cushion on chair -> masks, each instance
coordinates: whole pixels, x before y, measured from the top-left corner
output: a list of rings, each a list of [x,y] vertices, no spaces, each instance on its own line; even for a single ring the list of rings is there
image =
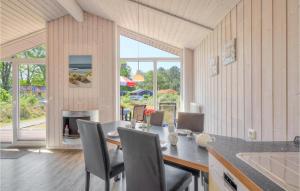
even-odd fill
[[[192,180],[192,174],[186,171],[167,165],[165,165],[165,170],[166,186],[168,191],[178,191],[183,190],[188,187]]]
[[[119,174],[124,171],[124,167],[123,152],[121,150],[117,149],[118,150],[112,149],[108,151],[110,160],[111,171],[110,172],[110,177],[113,177]]]

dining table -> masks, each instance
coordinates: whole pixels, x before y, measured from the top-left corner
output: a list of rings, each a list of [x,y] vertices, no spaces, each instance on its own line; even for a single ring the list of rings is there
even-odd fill
[[[163,157],[165,162],[168,162],[179,166],[188,168],[197,171],[208,173],[208,152],[206,148],[197,145],[194,136],[178,136],[178,141],[176,146],[171,145],[168,139],[169,132],[167,127],[156,126],[152,126],[145,128],[140,128],[138,123],[135,128],[137,130],[158,134],[161,141],[166,143],[164,148],[162,148]],[[107,135],[111,132],[116,131],[118,127],[126,127],[130,126],[130,122],[126,121],[113,121],[115,122],[103,123],[102,126],[103,132],[105,136],[107,142],[120,146],[121,146],[121,142],[119,136],[111,136]]]

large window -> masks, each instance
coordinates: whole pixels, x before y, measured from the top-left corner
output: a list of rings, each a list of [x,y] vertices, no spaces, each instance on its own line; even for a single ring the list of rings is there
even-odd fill
[[[181,65],[180,58],[177,56],[161,50],[123,36],[120,36],[120,96],[121,118],[129,121],[134,105],[146,105],[147,108],[153,108],[157,110],[165,110],[165,115],[164,124],[173,123],[176,118],[176,114],[180,109],[180,98],[181,94],[180,90],[181,78]],[[136,81],[135,77],[137,73],[143,76],[143,81]]]

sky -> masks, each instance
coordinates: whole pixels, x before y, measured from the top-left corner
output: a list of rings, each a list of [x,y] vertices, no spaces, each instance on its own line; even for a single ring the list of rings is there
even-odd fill
[[[121,35],[120,38],[120,57],[123,58],[127,58],[148,57],[159,57],[176,58],[180,58],[177,56],[161,50],[128,38]],[[146,72],[152,70],[153,70],[153,63],[151,62],[140,62],[140,69],[142,72]],[[168,69],[174,66],[180,67],[180,62],[158,62],[158,69],[159,67],[163,67],[166,69]],[[135,74],[137,69],[138,69],[137,62],[129,62],[127,63],[132,69],[132,73]]]

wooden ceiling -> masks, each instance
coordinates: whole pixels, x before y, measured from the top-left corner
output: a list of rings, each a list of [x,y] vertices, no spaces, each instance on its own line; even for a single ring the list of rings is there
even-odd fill
[[[181,48],[183,47],[192,48],[196,47],[209,32],[209,28],[214,28],[221,19],[229,12],[231,8],[235,6],[239,0],[76,0],[79,5],[84,11],[98,15],[114,21],[122,27],[149,37]],[[1,20],[1,27],[0,44],[3,44],[23,36],[45,28],[45,22],[62,16],[69,13],[55,0],[1,0],[0,8]],[[139,11],[139,25],[138,22],[138,9]],[[207,28],[200,26],[202,25],[207,26]]]
[[[140,6],[139,14],[140,24],[138,26],[138,4],[128,0],[76,0],[84,10],[100,16],[103,16],[115,21],[119,25],[130,30],[140,33],[147,36],[170,44],[181,48],[184,47],[192,48],[196,47],[209,32],[209,30],[189,22],[183,20],[173,16],[168,15],[163,12],[167,12],[172,14],[212,28],[214,28],[217,24],[240,0],[134,0],[137,2],[162,10],[163,13],[145,6]]]
[[[1,19],[0,26],[0,44],[4,44],[10,41],[17,39],[21,37],[35,32],[45,28],[45,22],[60,17],[68,13],[58,4],[56,0],[1,0],[0,9],[0,21]]]

